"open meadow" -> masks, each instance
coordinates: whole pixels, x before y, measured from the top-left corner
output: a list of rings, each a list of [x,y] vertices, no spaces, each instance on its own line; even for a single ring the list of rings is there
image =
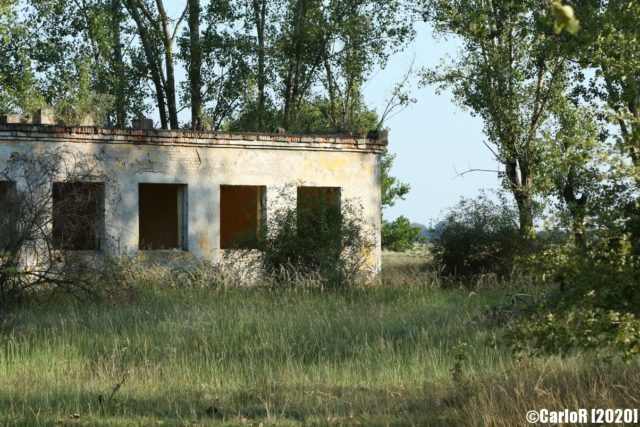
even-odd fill
[[[100,425],[104,426],[175,425],[363,425],[435,426],[468,425],[528,425],[524,415],[530,409],[633,408],[639,407],[640,373],[638,364],[604,363],[586,353],[562,358],[515,358],[500,340],[512,295],[531,290],[480,283],[472,288],[440,289],[419,255],[385,256],[385,281],[380,287],[340,291],[252,289],[166,286],[142,282],[130,298],[95,305],[55,299],[46,305],[33,305],[14,314],[0,336],[0,426],[39,425]]]

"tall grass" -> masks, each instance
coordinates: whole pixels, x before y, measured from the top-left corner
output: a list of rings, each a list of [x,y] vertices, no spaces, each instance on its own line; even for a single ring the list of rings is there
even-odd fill
[[[638,365],[604,364],[584,354],[564,359],[513,359],[507,349],[493,343],[500,332],[483,320],[483,313],[509,292],[489,287],[483,290],[438,289],[414,267],[410,269],[419,286],[390,286],[334,292],[311,290],[192,286],[185,288],[169,281],[138,286],[135,297],[119,303],[92,305],[61,301],[53,305],[29,307],[13,314],[17,322],[11,332],[4,331],[0,348],[0,425],[210,425],[509,425],[527,425],[524,417],[527,409],[578,407],[637,407]]]

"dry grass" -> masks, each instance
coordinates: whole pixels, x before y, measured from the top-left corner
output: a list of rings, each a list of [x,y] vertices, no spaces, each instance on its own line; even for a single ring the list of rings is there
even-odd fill
[[[33,306],[15,313],[16,327],[0,335],[0,425],[94,425],[117,426],[150,425],[490,425],[511,426],[526,425],[526,410],[545,408],[552,410],[599,407],[638,408],[639,364],[605,363],[584,354],[564,358],[513,359],[508,349],[494,343],[502,329],[482,319],[489,308],[516,291],[485,283],[474,289],[442,289],[431,277],[424,258],[398,259],[385,255],[385,279],[382,287],[331,292],[306,289],[240,288],[219,272],[205,265],[184,271],[167,266],[143,269],[135,263],[109,275],[119,284],[135,289],[134,297],[119,303],[89,305],[60,300],[57,305]]]

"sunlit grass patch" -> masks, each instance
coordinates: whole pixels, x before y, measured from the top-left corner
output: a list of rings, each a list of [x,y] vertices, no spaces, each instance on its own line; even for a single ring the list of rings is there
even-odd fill
[[[483,320],[488,308],[513,292],[505,289],[437,289],[425,286],[401,287],[396,285],[328,292],[294,289],[141,287],[135,299],[121,304],[95,305],[75,303],[28,307],[14,314],[18,320],[12,332],[3,334],[0,350],[0,425],[260,425],[524,425],[525,410],[543,407],[562,409],[561,405],[638,406],[634,391],[640,383],[637,365],[603,364],[584,354],[565,359],[516,359],[497,341],[501,328]]]

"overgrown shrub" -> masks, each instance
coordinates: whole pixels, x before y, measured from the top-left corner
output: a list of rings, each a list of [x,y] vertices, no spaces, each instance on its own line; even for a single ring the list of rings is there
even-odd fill
[[[504,200],[499,203],[493,202],[483,194],[475,199],[463,199],[445,215],[441,232],[433,241],[433,248],[434,260],[440,267],[445,275],[464,276],[470,276],[486,273],[494,273],[500,276],[510,275],[514,267],[516,259],[521,252],[521,241],[519,235],[517,210]]]
[[[533,316],[521,320],[517,327],[507,334],[507,338],[516,351],[525,351],[535,354],[565,354],[577,350],[594,350],[608,357],[617,356],[629,360],[640,354],[640,259],[634,252],[630,241],[624,236],[615,244],[606,240],[594,240],[587,251],[554,248],[539,255],[540,264],[544,269],[539,276],[550,282],[551,289]]]
[[[53,203],[52,182],[69,183],[104,181],[105,177],[98,169],[99,160],[94,156],[80,155],[60,149],[23,153],[14,153],[0,167],[0,180],[3,184],[0,214],[0,318],[15,306],[28,302],[36,291],[53,288],[77,295],[91,295],[92,291],[86,279],[92,275],[83,261],[77,262],[71,254],[58,248],[51,210]]]
[[[414,227],[407,218],[403,216],[399,216],[396,220],[390,222],[383,220],[382,223],[382,245],[383,249],[387,249],[392,251],[401,252],[406,251],[413,248],[415,244],[423,242],[423,238],[419,235],[421,231],[420,227]]]
[[[363,219],[361,206],[350,200],[342,200],[340,204],[335,204],[320,197],[310,205],[298,205],[290,193],[285,190],[278,197],[278,207],[270,213],[257,238],[250,236],[239,237],[244,241],[237,246],[251,249],[238,249],[227,252],[225,262],[228,266],[236,261],[243,266],[256,267],[260,276],[278,285],[304,283],[311,277],[315,285],[324,288],[339,288],[347,286],[366,274],[367,263],[370,259],[375,243]]]

